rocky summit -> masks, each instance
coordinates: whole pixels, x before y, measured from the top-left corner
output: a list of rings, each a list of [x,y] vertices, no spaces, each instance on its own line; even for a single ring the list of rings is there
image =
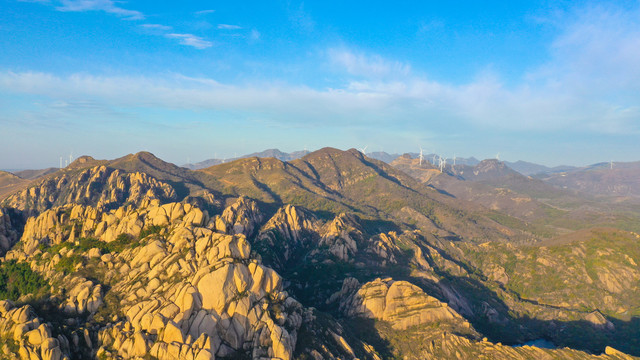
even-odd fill
[[[633,223],[635,209],[605,213],[607,226],[587,226],[587,215],[600,210],[606,200],[586,198],[509,171],[497,161],[481,162],[478,166],[444,172],[404,155],[390,165],[365,156],[356,150],[325,149],[288,159],[248,157],[194,171],[167,163],[147,152],[108,161],[83,157],[66,168],[8,180],[0,205],[0,359],[284,359],[632,359],[640,356],[640,238]],[[514,186],[529,181],[545,191],[564,194],[577,205],[561,209],[542,195],[521,192]],[[560,226],[552,219],[559,216],[567,222]],[[590,203],[592,212],[577,211]]]

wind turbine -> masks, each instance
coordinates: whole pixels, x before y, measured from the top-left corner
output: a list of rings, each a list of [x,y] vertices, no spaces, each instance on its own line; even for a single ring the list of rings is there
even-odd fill
[[[610,169],[613,169],[613,162],[614,161],[610,160]]]
[[[500,155],[499,151],[496,155],[496,158],[499,162],[500,160]]]
[[[59,160],[59,168],[62,169],[62,159],[63,161],[62,155]]]
[[[433,164],[435,167],[436,163],[436,156],[438,155],[434,154],[433,157],[432,165]]]
[[[446,163],[446,158],[444,158],[440,157],[439,162],[440,171],[442,174],[444,167],[445,169]]]
[[[453,161],[453,165],[455,168],[456,162],[456,156],[454,153]]]
[[[366,155],[366,150],[368,146],[365,146],[365,147],[358,150],[364,155]]]
[[[423,150],[420,146],[419,162],[420,167],[421,166],[423,159]]]

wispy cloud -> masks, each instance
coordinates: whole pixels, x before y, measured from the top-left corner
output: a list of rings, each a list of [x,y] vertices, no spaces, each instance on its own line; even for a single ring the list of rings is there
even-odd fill
[[[199,49],[205,49],[213,46],[213,43],[198,36],[191,34],[186,34],[173,33],[164,35],[168,38],[178,39],[180,44],[193,47]]]
[[[551,45],[548,63],[533,68],[519,80],[505,84],[499,73],[486,73],[461,85],[433,80],[415,71],[409,63],[345,47],[327,50],[324,59],[333,70],[345,78],[343,82],[330,88],[312,87],[301,84],[287,84],[276,78],[270,83],[222,84],[212,79],[196,79],[184,77],[99,77],[82,74],[67,76],[28,72],[0,72],[0,90],[9,93],[30,94],[67,102],[74,100],[93,100],[112,107],[144,107],[216,110],[250,113],[271,121],[302,126],[315,119],[319,125],[328,121],[336,124],[423,124],[446,123],[459,128],[491,129],[510,131],[573,132],[640,134],[640,48],[640,24],[636,20],[639,12],[622,12],[614,8],[594,7],[577,12],[564,22],[558,36]],[[172,33],[163,35],[186,45],[201,49],[212,47],[212,42],[191,34]]]
[[[354,81],[341,88],[315,89],[304,86],[264,84],[242,86],[221,84],[211,79],[197,79],[180,76],[167,78],[127,77],[97,77],[80,74],[64,77],[43,73],[6,73],[0,73],[0,89],[17,93],[45,96],[61,101],[92,99],[110,107],[152,107],[156,108],[227,111],[250,113],[284,124],[305,126],[311,120],[326,124],[368,124],[389,125],[399,121],[407,125],[417,125],[435,119],[461,126],[478,125],[485,129],[555,131],[562,130],[600,133],[605,132],[626,134],[639,132],[640,105],[622,106],[616,102],[596,101],[591,98],[580,99],[569,93],[550,92],[546,89],[534,90],[524,87],[513,90],[508,89],[495,79],[486,78],[461,86],[454,86],[417,78],[400,81]]]
[[[219,29],[228,30],[235,30],[242,29],[242,27],[237,25],[223,24],[218,24],[217,28]]]
[[[311,15],[306,11],[304,7],[304,3],[300,3],[297,7],[291,4],[288,5],[287,11],[290,22],[299,29],[305,32],[310,32],[314,31],[316,25]]]
[[[249,35],[249,39],[252,41],[256,41],[260,40],[261,34],[260,32],[254,29],[252,29]]]
[[[172,28],[173,27],[164,25],[158,24],[141,24],[140,26],[144,28],[151,29],[161,30],[168,31],[172,29]]]
[[[195,14],[198,15],[204,15],[213,13],[217,10],[210,9],[206,9],[208,10],[204,10],[196,11]]]
[[[143,13],[135,10],[130,10],[117,6],[114,1],[110,0],[61,0],[61,5],[55,8],[60,11],[74,12],[95,11],[102,11],[122,17],[128,20],[138,20],[146,18]]]
[[[356,53],[348,49],[343,48],[341,49],[331,49],[327,52],[331,63],[346,71],[352,75],[369,77],[406,76],[411,70],[410,65],[397,61],[390,61],[385,59],[378,55],[367,55],[360,53]]]

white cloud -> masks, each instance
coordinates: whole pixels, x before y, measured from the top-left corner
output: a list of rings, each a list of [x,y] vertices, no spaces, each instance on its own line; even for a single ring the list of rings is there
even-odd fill
[[[412,68],[408,65],[397,61],[389,61],[384,59],[378,55],[368,56],[363,54],[359,54],[343,48],[344,49],[330,49],[328,52],[329,59],[333,64],[346,71],[351,75],[369,77],[383,77],[394,76],[394,77],[408,75]]]
[[[184,34],[172,33],[164,35],[169,38],[178,39],[180,44],[193,47],[199,49],[205,49],[213,46],[213,43],[198,36],[191,34]]]
[[[237,25],[223,24],[218,24],[217,28],[219,29],[228,30],[236,30],[241,29],[243,28]]]
[[[57,10],[62,11],[74,12],[93,11],[102,11],[122,17],[128,20],[137,20],[145,18],[144,14],[138,11],[126,9],[118,6],[111,0],[61,0],[61,6],[57,6]]]
[[[167,31],[173,29],[171,28],[173,27],[164,25],[158,24],[141,24],[140,26],[144,28],[151,29],[162,30]]]
[[[461,85],[434,81],[412,71],[411,65],[374,54],[358,53],[346,48],[328,50],[326,60],[342,73],[349,75],[344,83],[333,88],[316,88],[278,83],[239,85],[224,85],[212,79],[195,79],[182,76],[153,78],[143,77],[98,77],[82,74],[62,77],[44,73],[0,73],[0,89],[4,92],[39,95],[66,102],[88,99],[114,107],[147,107],[216,110],[253,113],[277,122],[303,124],[332,122],[336,124],[420,124],[447,123],[450,127],[524,131],[550,131],[631,134],[640,133],[640,33],[640,23],[633,21],[639,12],[625,12],[603,8],[591,8],[574,14],[565,21],[560,33],[552,44],[549,62],[532,70],[513,85],[505,85],[498,74],[486,74]],[[168,38],[178,39],[181,44],[203,49],[212,46],[211,42],[190,34],[165,34]]]
[[[621,107],[614,103],[601,102],[553,93],[548,94],[525,88],[511,91],[494,79],[484,79],[462,86],[455,86],[419,79],[399,81],[370,81],[352,82],[343,88],[317,90],[305,86],[271,85],[234,86],[219,83],[211,79],[180,76],[164,78],[130,77],[98,77],[81,74],[64,77],[43,73],[9,73],[0,73],[0,89],[17,93],[45,96],[58,101],[94,101],[109,107],[123,108],[150,107],[154,108],[229,111],[251,113],[285,124],[308,126],[309,121],[319,124],[367,124],[390,125],[398,121],[407,124],[420,124],[426,121],[448,121],[459,126],[478,124],[486,128],[513,130],[535,130],[552,131],[561,130],[622,133],[639,132],[638,124],[633,122],[640,117],[640,107]]]
[[[203,10],[195,12],[196,15],[203,15],[210,14],[215,12],[215,10],[211,9],[206,9],[208,10]]]

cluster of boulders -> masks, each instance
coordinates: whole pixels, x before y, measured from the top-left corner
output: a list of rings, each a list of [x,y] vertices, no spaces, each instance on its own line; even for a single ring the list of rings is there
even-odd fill
[[[69,343],[65,336],[54,337],[49,324],[43,322],[37,316],[31,306],[27,305],[20,307],[15,307],[9,300],[0,301],[0,354],[7,358],[39,360],[56,360],[69,359],[68,353]]]
[[[251,246],[243,234],[229,235],[215,229],[221,218],[210,219],[207,213],[189,204],[173,203],[162,205],[155,201],[145,208],[123,207],[104,213],[92,207],[79,205],[50,209],[27,222],[21,246],[9,252],[8,257],[24,261],[40,254],[45,261],[35,262],[33,267],[52,278],[57,276],[53,268],[62,257],[71,255],[75,251],[64,248],[53,256],[41,250],[41,243],[55,244],[82,236],[91,236],[107,243],[115,241],[123,234],[140,237],[142,231],[152,226],[161,229],[145,238],[146,245],[126,249],[119,253],[103,254],[95,247],[81,256],[99,258],[103,279],[111,284],[110,292],[123,296],[117,310],[124,314],[99,331],[98,342],[91,345],[100,356],[131,358],[149,353],[160,358],[206,359],[228,356],[240,351],[250,353],[254,358],[271,357],[283,359],[292,359],[299,329],[308,311],[283,290],[281,276],[251,256]],[[68,314],[94,313],[103,303],[103,286],[80,277],[67,276],[61,280],[65,299],[60,307]],[[238,222],[250,229],[252,225],[236,212],[232,224],[225,223],[225,228],[239,230]],[[69,234],[59,231],[73,224]]]

